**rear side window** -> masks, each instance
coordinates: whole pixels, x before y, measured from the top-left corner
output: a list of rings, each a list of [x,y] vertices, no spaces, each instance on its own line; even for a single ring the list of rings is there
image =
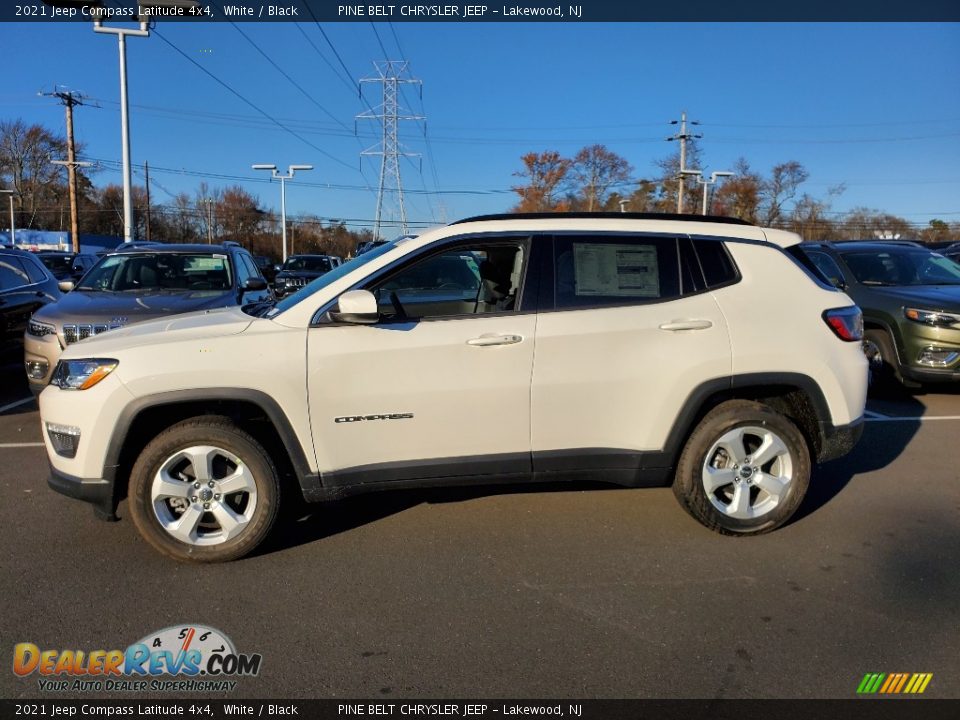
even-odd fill
[[[555,308],[561,309],[627,305],[659,301],[679,297],[681,293],[677,240],[670,238],[617,236],[558,236],[555,241],[554,249],[555,277]]]
[[[31,284],[31,281],[25,270],[20,258],[13,255],[0,255],[0,290],[8,290]]]
[[[708,288],[714,288],[735,281],[738,276],[737,271],[722,241],[713,240],[695,239],[693,243],[702,271],[703,276]]]

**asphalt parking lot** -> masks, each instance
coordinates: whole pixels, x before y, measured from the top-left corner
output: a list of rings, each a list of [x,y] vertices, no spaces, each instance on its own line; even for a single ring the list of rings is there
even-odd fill
[[[195,622],[223,630],[242,652],[263,654],[260,676],[242,679],[230,697],[297,698],[594,698],[853,698],[865,672],[934,673],[923,697],[960,698],[960,388],[870,402],[865,437],[852,455],[821,467],[800,518],[772,535],[740,539],[716,536],[682,513],[669,489],[629,490],[582,486],[526,490],[405,492],[358,498],[285,519],[262,553],[221,566],[181,566],[165,559],[141,542],[121,505],[119,523],[98,522],[89,507],[49,491],[37,412],[15,365],[0,370],[0,529],[3,611],[0,615],[0,648],[8,654],[16,643],[31,642],[43,648],[118,649],[164,627]],[[0,698],[52,697],[39,691],[36,676],[21,679],[8,670],[0,673]]]

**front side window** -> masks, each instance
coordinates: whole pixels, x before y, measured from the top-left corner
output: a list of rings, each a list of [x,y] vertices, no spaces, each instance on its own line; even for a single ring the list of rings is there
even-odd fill
[[[481,243],[447,250],[418,260],[367,288],[377,297],[380,312],[389,320],[402,320],[484,314],[515,311],[517,307],[525,254],[521,243]]]
[[[555,240],[555,305],[557,309],[572,308],[583,308],[644,303],[674,298],[680,296],[680,279],[677,241],[671,238],[662,238],[619,236],[560,236]]]

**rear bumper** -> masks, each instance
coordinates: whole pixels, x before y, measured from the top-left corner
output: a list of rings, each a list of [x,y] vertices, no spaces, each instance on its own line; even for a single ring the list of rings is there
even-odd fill
[[[817,462],[824,462],[844,456],[850,452],[862,436],[864,425],[864,420],[862,416],[856,420],[846,425],[836,426],[831,423],[820,422],[821,438],[820,450],[817,457]]]
[[[69,497],[90,503],[94,506],[95,514],[102,519],[116,519],[115,514],[117,502],[115,498],[113,472],[106,478],[79,478],[60,472],[51,465],[48,486],[55,491]]]

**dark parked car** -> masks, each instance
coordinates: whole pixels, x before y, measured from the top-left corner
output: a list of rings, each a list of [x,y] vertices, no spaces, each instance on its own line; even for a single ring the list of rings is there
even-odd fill
[[[274,282],[274,293],[279,298],[298,290],[331,270],[339,264],[336,259],[326,255],[301,255],[290,255],[277,273]]]
[[[29,321],[24,343],[26,371],[33,390],[38,393],[46,386],[63,348],[70,344],[128,324],[181,313],[255,303],[272,298],[269,287],[257,268],[250,254],[236,243],[228,242],[221,245],[188,245],[160,244],[123,246],[103,256],[75,287],[68,281],[60,283],[60,288],[68,292],[61,300],[46,307]]]
[[[865,331],[865,350],[870,360],[873,378],[880,381],[893,378],[908,386],[925,382],[960,381],[960,266],[943,255],[912,243],[894,242],[837,242],[833,243],[805,243],[801,246],[814,264],[832,283],[845,291],[863,311]]]
[[[277,271],[276,267],[269,257],[261,255],[253,256],[256,265],[267,282],[272,285],[274,282]]]
[[[938,251],[942,254],[955,262],[960,263],[960,242],[949,245],[950,246]]]
[[[32,253],[11,249],[0,249],[0,339],[2,343],[0,349],[4,355],[21,347],[23,335],[32,314],[39,308],[49,303],[57,301],[61,295],[56,279]]]
[[[42,251],[35,254],[47,268],[58,280],[69,280],[78,281],[98,260],[97,256],[90,254],[55,251]]]

